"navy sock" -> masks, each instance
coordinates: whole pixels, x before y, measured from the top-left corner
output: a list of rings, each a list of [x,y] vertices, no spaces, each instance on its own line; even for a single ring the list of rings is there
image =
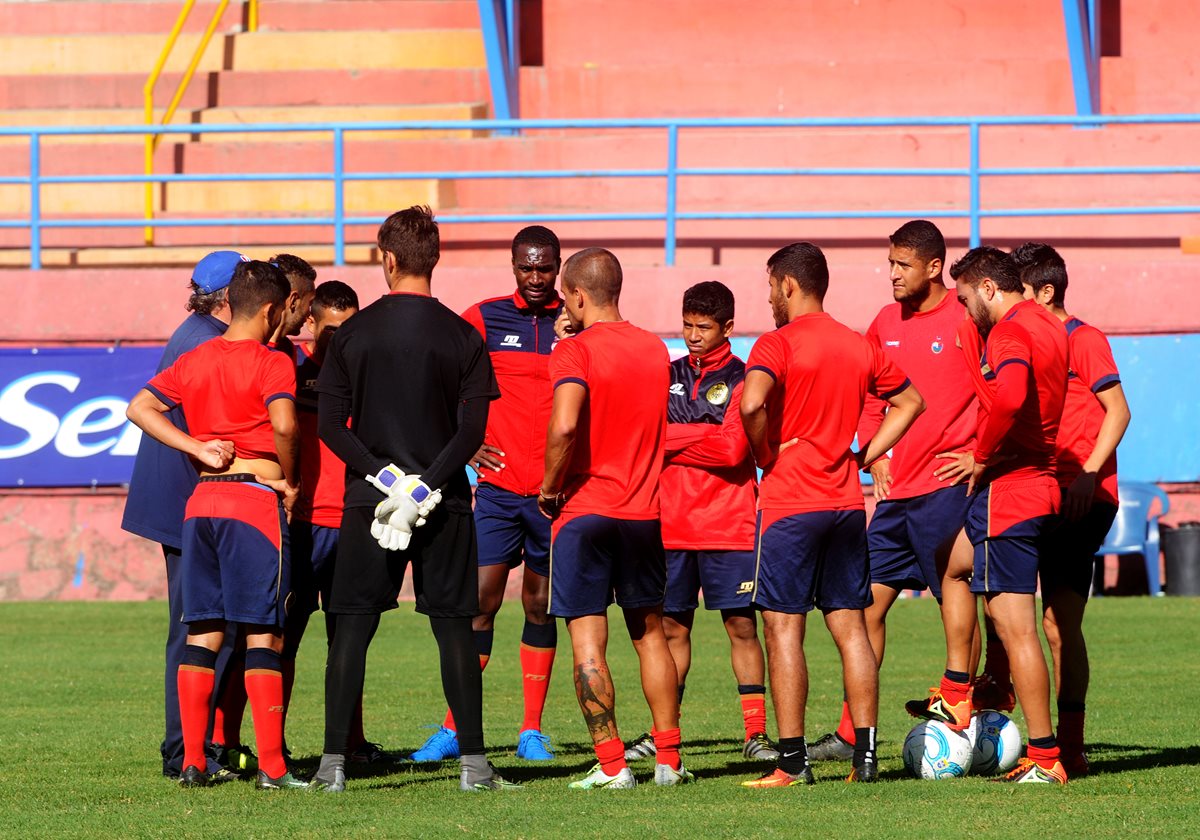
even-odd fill
[[[257,670],[282,671],[282,659],[281,654],[269,648],[250,648],[246,650],[245,663],[246,671]]]
[[[1050,735],[1042,738],[1030,738],[1028,742],[1028,746],[1038,749],[1051,749],[1058,745],[1054,735]]]
[[[535,624],[526,619],[523,628],[521,642],[529,647],[542,648],[557,648],[557,621],[552,619],[548,624]]]
[[[738,684],[738,691],[739,695],[766,694],[766,688],[762,685],[744,684]]]
[[[185,648],[184,654],[179,664],[207,669],[215,670],[218,653],[207,649],[201,646],[188,644]]]
[[[947,669],[944,673],[945,678],[950,681],[961,684],[970,683],[970,676],[965,672],[954,671]]]
[[[492,652],[494,639],[494,629],[490,630],[481,630],[473,631],[474,646],[478,655],[484,657],[490,657]]]

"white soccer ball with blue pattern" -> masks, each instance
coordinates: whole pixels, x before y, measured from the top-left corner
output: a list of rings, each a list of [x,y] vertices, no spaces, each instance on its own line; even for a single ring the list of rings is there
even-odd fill
[[[1020,757],[1022,748],[1022,737],[1017,725],[1004,713],[993,710],[983,710],[974,715],[968,731],[972,735],[974,746],[971,773],[981,775],[993,775],[1007,772],[1015,767]]]
[[[907,736],[903,748],[903,764],[918,778],[934,780],[966,776],[971,767],[972,755],[972,744],[967,732],[956,732],[940,721],[925,721],[916,725]]]

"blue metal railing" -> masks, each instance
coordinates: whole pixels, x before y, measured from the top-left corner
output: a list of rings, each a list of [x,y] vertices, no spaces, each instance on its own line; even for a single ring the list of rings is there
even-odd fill
[[[983,207],[980,187],[984,177],[1095,175],[1200,174],[1200,151],[1197,165],[985,167],[981,164],[981,131],[994,126],[1057,126],[1094,128],[1154,124],[1185,124],[1200,127],[1200,114],[1101,116],[750,119],[674,119],[502,120],[219,125],[35,127],[0,127],[0,135],[29,137],[29,175],[0,177],[0,184],[29,186],[30,210],[28,218],[0,219],[0,228],[29,229],[31,268],[42,267],[42,234],[46,229],[69,228],[291,226],[331,226],[336,265],[345,264],[346,227],[378,224],[384,217],[347,215],[345,203],[345,184],[358,181],[600,178],[661,178],[666,185],[665,205],[661,211],[563,213],[438,214],[440,223],[503,223],[617,221],[663,221],[666,265],[675,264],[678,223],[696,220],[954,218],[969,220],[971,246],[980,244],[983,218],[1174,214],[1200,214],[1200,204],[1087,207]],[[346,138],[363,131],[528,130],[599,130],[628,129],[663,130],[666,142],[664,166],[655,168],[612,169],[349,172],[346,168]],[[333,163],[331,172],[184,174],[43,175],[40,170],[43,137],[141,135],[150,131],[167,134],[329,132],[332,141]],[[928,168],[845,167],[680,167],[679,159],[680,134],[686,130],[709,129],[881,128],[966,128],[968,151],[966,165]],[[92,219],[43,217],[41,187],[54,184],[245,182],[309,181],[333,184],[333,215],[307,216],[179,218],[146,220],[141,217]],[[679,180],[699,176],[769,177],[780,176],[956,177],[968,180],[968,196],[965,208],[891,208],[871,210],[688,210],[679,208]],[[1200,150],[1200,130],[1194,148]]]

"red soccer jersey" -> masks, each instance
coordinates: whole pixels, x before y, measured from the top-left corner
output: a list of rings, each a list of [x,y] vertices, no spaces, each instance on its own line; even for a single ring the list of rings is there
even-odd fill
[[[1101,331],[1075,318],[1071,318],[1064,324],[1068,334],[1068,383],[1062,419],[1057,436],[1058,480],[1063,487],[1069,486],[1079,474],[1094,449],[1100,427],[1105,417],[1105,410],[1096,397],[1099,390],[1121,381],[1107,338]],[[1101,467],[1097,475],[1095,499],[1117,505],[1117,460],[1115,452]]]
[[[278,460],[268,406],[275,398],[295,399],[296,376],[294,362],[287,354],[270,350],[265,345],[251,339],[235,340],[217,337],[181,356],[174,364],[151,379],[146,388],[169,406],[181,405],[191,436],[204,441],[218,439],[232,441],[238,458]]]
[[[885,400],[909,387],[908,378],[886,354],[866,339],[823,312],[804,315],[757,339],[747,363],[747,372],[762,370],[774,378],[775,387],[768,399],[768,438],[773,448],[796,437],[800,442],[784,451],[764,469],[758,508],[798,512],[864,508],[864,500],[851,447],[868,392]]]
[[[1067,388],[1067,335],[1063,324],[1038,303],[1026,300],[1014,305],[987,336],[986,363],[995,378],[991,380],[993,394],[988,419],[979,432],[977,458],[991,465],[987,478],[992,481],[1002,477],[1016,479],[1055,474],[1055,445]],[[1027,393],[1009,422],[999,408],[1007,402],[1000,392],[1003,370],[1010,365],[1021,365],[1027,372]]]
[[[297,503],[297,515],[300,519],[322,527],[338,528],[341,524],[345,489],[345,465],[318,436],[318,396],[315,388],[320,366],[309,353],[309,347],[297,346],[297,408],[301,433],[300,452],[300,496]]]
[[[479,476],[479,480],[524,496],[537,495],[544,470],[545,434],[550,417],[553,395],[549,373],[549,356],[558,341],[552,328],[562,303],[556,298],[539,316],[533,313],[519,293],[514,294],[483,301],[462,313],[462,317],[476,328],[487,346],[501,396],[490,405],[485,442],[503,451],[505,468],[498,472],[486,468]]]
[[[591,513],[630,521],[659,518],[658,482],[663,463],[669,381],[669,356],[662,339],[625,321],[596,323],[572,338],[559,342],[550,357],[550,375],[555,388],[569,382],[583,385],[588,393],[579,421],[573,451],[563,490],[567,496],[562,515],[555,521],[556,528],[573,518]]]
[[[978,417],[975,397],[970,375],[953,346],[958,328],[963,322],[965,310],[953,293],[948,293],[934,308],[926,312],[914,313],[897,302],[884,307],[869,327],[865,337],[906,372],[926,402],[927,407],[892,450],[891,469],[893,480],[889,499],[903,499],[923,495],[946,487],[933,473],[944,462],[935,457],[939,452],[972,451]],[[878,431],[888,403],[869,394],[858,428],[859,445],[863,446]]]

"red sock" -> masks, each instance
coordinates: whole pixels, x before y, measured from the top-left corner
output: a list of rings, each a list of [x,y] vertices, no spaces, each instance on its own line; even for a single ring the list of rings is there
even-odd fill
[[[237,746],[241,744],[241,730],[247,699],[244,678],[245,663],[243,657],[231,657],[226,668],[225,683],[213,715],[214,721],[212,739],[214,743],[230,746]]]
[[[287,770],[282,751],[284,702],[283,697],[283,678],[280,670],[265,668],[248,668],[245,673],[245,689],[249,699],[255,732],[259,767],[270,777],[277,778],[285,774]]]
[[[177,669],[177,684],[184,749],[183,769],[193,766],[202,771],[206,771],[207,763],[204,746],[215,681],[215,668],[196,665],[182,664]]]
[[[366,738],[363,728],[363,699],[361,694],[360,694],[353,716],[348,743],[351,751],[355,750],[366,743]]]
[[[524,717],[520,730],[541,730],[541,721],[556,651],[554,647],[548,648],[533,647],[522,643],[520,647],[520,659],[523,677]]]
[[[852,745],[856,743],[856,736],[849,709],[848,702],[843,701],[841,718],[835,733],[845,742]]]
[[[1060,710],[1056,736],[1057,741],[1063,748],[1072,752],[1082,752],[1084,744],[1085,711],[1064,711]]]
[[[679,770],[681,764],[679,750],[681,742],[681,736],[679,727],[670,730],[660,731],[652,729],[651,733],[656,747],[656,763],[668,765],[673,769]]]
[[[765,693],[754,693],[752,694],[741,694],[740,699],[746,740],[758,733],[765,733],[767,717],[765,706]]]
[[[627,767],[626,761],[624,757],[624,742],[619,738],[613,738],[594,745],[595,753],[601,765],[602,771],[609,776],[614,776]]]
[[[1044,748],[1035,747],[1030,744],[1027,748],[1027,757],[1045,768],[1049,768],[1060,759],[1060,750],[1056,743],[1055,746]]]
[[[452,731],[457,731],[452,712],[448,709],[444,720],[443,727]],[[489,655],[480,654],[479,656],[481,672],[485,670],[490,657]]]
[[[960,683],[952,681],[943,675],[940,684],[940,692],[953,706],[967,698],[971,689],[971,682]]]

